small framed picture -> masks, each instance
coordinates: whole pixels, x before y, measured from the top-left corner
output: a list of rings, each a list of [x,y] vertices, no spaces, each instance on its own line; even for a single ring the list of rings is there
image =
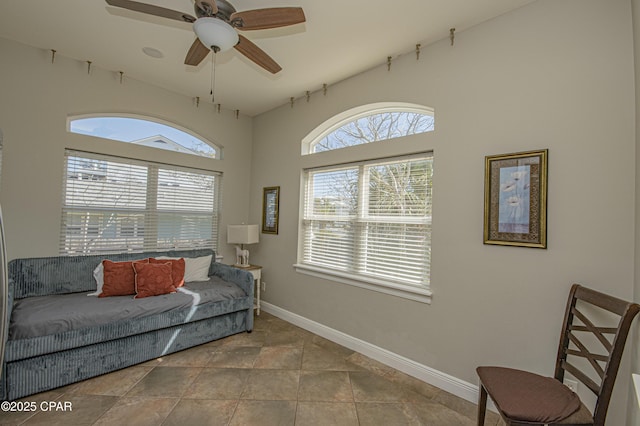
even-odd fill
[[[262,233],[271,234],[278,234],[279,214],[279,193],[280,189],[279,185],[274,187],[267,187],[263,188],[263,204],[262,227]]]
[[[548,150],[543,150],[491,156],[485,158],[484,234],[484,243],[489,244],[543,248],[547,248],[546,221],[547,199],[547,160]]]

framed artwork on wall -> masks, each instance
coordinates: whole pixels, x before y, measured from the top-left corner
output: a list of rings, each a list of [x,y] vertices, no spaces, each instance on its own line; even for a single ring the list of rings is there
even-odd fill
[[[280,186],[275,186],[273,187],[267,187],[263,188],[263,203],[262,226],[262,233],[269,234],[278,234],[279,214],[279,198]]]
[[[529,247],[547,249],[546,226],[547,194],[547,162],[548,150],[542,150],[490,156],[485,157],[484,235],[484,244],[488,244]]]

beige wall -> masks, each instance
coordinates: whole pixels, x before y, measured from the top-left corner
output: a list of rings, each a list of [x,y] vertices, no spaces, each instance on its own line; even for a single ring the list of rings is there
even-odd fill
[[[127,78],[120,86],[117,73],[94,66],[89,76],[85,64],[59,55],[51,65],[50,53],[0,39],[0,127],[5,135],[0,195],[5,221],[9,258],[56,255],[58,246],[63,152],[66,146],[175,163],[176,155],[66,133],[65,125],[68,114],[99,112],[127,112],[156,116],[188,128],[225,147],[224,162],[179,156],[179,163],[224,172],[223,223],[260,222],[262,186],[281,185],[280,234],[261,236],[261,242],[252,249],[252,260],[265,266],[264,277],[268,284],[264,297],[268,302],[466,381],[476,383],[474,369],[477,364],[503,364],[551,374],[562,313],[569,285],[577,281],[627,299],[640,292],[634,261],[640,261],[634,237],[637,159],[631,14],[630,0],[542,0],[458,34],[453,48],[446,39],[424,48],[419,61],[410,53],[394,60],[390,73],[384,65],[330,87],[326,96],[314,92],[310,102],[298,101],[293,109],[286,105],[252,120],[242,115],[238,121],[229,110],[218,115],[206,103],[195,109],[192,99]],[[295,273],[301,168],[328,162],[397,154],[421,150],[435,150],[432,286],[433,302],[427,305]],[[482,242],[484,155],[549,148],[548,250],[483,246]],[[436,132],[374,147],[360,147],[313,158],[300,156],[300,140],[323,121],[354,106],[383,101],[413,102],[436,108]],[[625,424],[624,413],[631,410],[631,420],[639,416],[626,396],[630,392],[629,361],[623,366],[610,411],[609,425]],[[222,232],[220,247],[228,262],[233,258]],[[640,371],[636,349],[633,368]],[[638,21],[638,0],[632,0]]]
[[[630,0],[542,0],[458,34],[453,48],[447,39],[424,48],[418,62],[409,45],[407,55],[394,60],[389,73],[386,64],[330,87],[326,96],[315,92],[308,103],[302,97],[293,108],[287,105],[254,118],[253,172],[251,182],[251,221],[259,222],[262,186],[281,185],[280,234],[262,235],[260,244],[251,251],[254,261],[264,266],[265,300],[277,306],[466,381],[477,384],[474,368],[480,364],[502,364],[552,375],[560,325],[568,289],[576,281],[626,299],[634,295],[634,234],[635,128],[632,30]],[[432,281],[433,303],[427,305],[296,273],[292,266],[296,262],[300,169],[325,162],[355,160],[361,156],[398,154],[419,149],[434,150],[434,185]],[[482,245],[484,156],[541,148],[549,148],[548,250]],[[354,147],[334,155],[301,158],[300,141],[321,122],[351,107],[382,101],[413,102],[435,108],[436,132],[374,147]],[[611,406],[609,425],[624,424],[630,368],[627,360]]]
[[[210,103],[202,102],[198,109],[192,99],[124,76],[123,85],[117,72],[105,70],[94,64],[88,76],[86,63],[66,58],[59,52],[52,65],[50,52],[29,47],[0,38],[0,54],[3,59],[0,68],[0,127],[4,134],[3,162],[0,195],[4,216],[7,238],[8,258],[57,255],[58,251],[62,190],[64,148],[68,147],[124,156],[142,158],[223,172],[223,203],[220,251],[228,261],[235,256],[226,242],[226,223],[247,220],[249,179],[252,136],[252,119],[241,115],[237,120],[233,112],[223,110],[218,115]],[[224,148],[224,160],[212,160],[68,133],[65,128],[68,115],[100,112],[120,112],[140,114],[160,118],[190,129]]]

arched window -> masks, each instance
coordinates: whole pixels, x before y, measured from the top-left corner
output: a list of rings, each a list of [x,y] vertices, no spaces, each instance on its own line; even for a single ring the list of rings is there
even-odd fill
[[[409,152],[400,145],[391,145],[389,151],[391,155],[380,158],[371,158],[363,151],[353,151],[343,163],[325,164],[319,156],[318,166],[302,169],[302,177],[298,255],[296,271],[344,283],[429,303],[431,294],[430,285],[432,202],[433,151]],[[364,106],[341,113],[325,122],[304,139],[302,144],[303,154],[309,154],[397,138],[433,130],[433,110],[416,105],[384,103]]]
[[[302,155],[332,150],[363,144],[383,141],[405,136],[427,132],[434,130],[434,111],[430,108],[413,104],[399,103],[377,103],[363,106],[346,111],[333,117],[307,136],[302,143]]]
[[[103,114],[99,115],[88,115],[69,117],[68,122],[68,132],[75,133],[110,139],[123,142],[193,155],[211,158],[220,158],[220,151],[219,147],[193,132],[170,123],[153,118],[130,115],[116,115]]]

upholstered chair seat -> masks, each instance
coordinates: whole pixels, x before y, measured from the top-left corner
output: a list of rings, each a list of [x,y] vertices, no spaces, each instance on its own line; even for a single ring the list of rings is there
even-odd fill
[[[608,408],[627,337],[634,317],[640,312],[640,304],[622,300],[575,283],[571,288],[568,299],[557,353],[554,377],[547,377],[525,371],[505,367],[481,366],[476,369],[479,379],[478,426],[484,425],[488,396],[492,400],[506,426],[545,425],[604,426]],[[563,384],[566,372],[596,396],[596,402],[592,413],[581,401],[578,395]]]
[[[546,377],[525,371],[502,367],[478,367],[476,371],[483,385],[488,393],[506,416],[515,421],[526,422],[536,424],[558,424],[591,425],[593,421],[592,414],[581,402],[578,396],[566,386],[559,381],[552,377]]]

